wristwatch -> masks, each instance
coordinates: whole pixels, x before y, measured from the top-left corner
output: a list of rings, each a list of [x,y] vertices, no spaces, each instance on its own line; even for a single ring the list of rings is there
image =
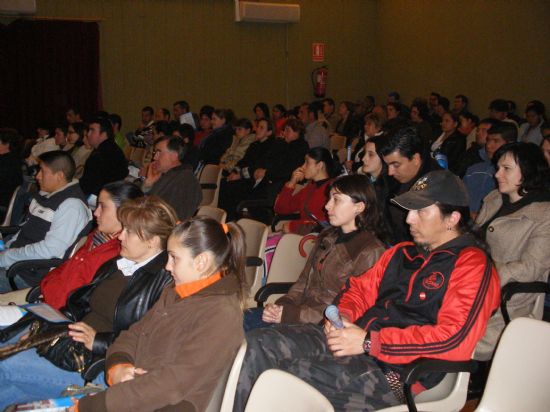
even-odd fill
[[[363,349],[366,354],[369,354],[370,352],[372,343],[370,337],[368,333],[367,334],[363,342]]]

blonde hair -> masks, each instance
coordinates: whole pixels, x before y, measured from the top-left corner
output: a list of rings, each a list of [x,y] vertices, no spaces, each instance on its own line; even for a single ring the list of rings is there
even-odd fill
[[[167,240],[177,222],[177,215],[173,208],[161,199],[155,196],[147,196],[126,201],[120,207],[117,212],[117,216],[123,227],[136,233],[141,240],[149,240],[155,236],[160,238],[162,248],[166,250]]]

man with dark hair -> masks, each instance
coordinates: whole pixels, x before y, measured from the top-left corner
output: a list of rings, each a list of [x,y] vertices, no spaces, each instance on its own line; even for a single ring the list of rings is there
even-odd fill
[[[80,185],[86,196],[93,195],[97,196],[102,187],[106,184],[115,181],[124,179],[128,174],[128,163],[120,147],[115,143],[114,138],[112,125],[108,119],[100,118],[90,120],[87,136],[88,142],[93,149],[84,166],[83,174],[80,180]]]
[[[488,130],[499,121],[489,118],[483,119],[480,123],[478,117],[465,112],[460,115],[460,125],[459,132],[465,134],[465,133],[471,125],[476,124],[469,134],[467,139],[470,139],[470,135],[474,134],[474,141],[470,144],[460,159],[456,174],[460,177],[463,178],[466,172],[469,167],[486,159],[485,152],[485,146]]]
[[[400,102],[400,95],[397,91],[393,91],[389,93],[388,94],[387,103],[395,103],[399,104]]]
[[[243,411],[251,389],[259,375],[268,368],[282,369],[304,380],[322,393],[338,411],[365,411],[378,410],[404,402],[403,386],[400,379],[403,367],[421,357],[455,361],[469,360],[477,343],[484,335],[489,318],[499,305],[499,279],[490,259],[470,232],[467,193],[460,179],[446,169],[429,173],[416,181],[410,191],[392,200],[407,211],[407,219],[414,242],[403,242],[386,251],[374,266],[362,275],[351,277],[335,302],[343,323],[342,328],[326,320],[324,326],[314,324],[294,325],[277,325],[271,328],[257,329],[247,334],[247,350],[239,378],[234,407],[235,411]],[[445,376],[440,373],[428,373],[421,377],[413,390],[417,393],[437,385]]]
[[[79,109],[74,106],[72,106],[67,109],[66,114],[66,119],[68,124],[79,123],[77,122],[82,122],[81,113]]]
[[[330,151],[330,138],[328,130],[328,123],[324,120],[319,118],[319,114],[323,112],[323,102],[317,100],[310,103],[307,108],[307,118],[305,135],[305,139],[310,148],[319,147],[324,147]]]
[[[495,121],[490,127],[487,132],[485,147],[478,152],[483,161],[472,165],[466,171],[464,178],[464,182],[469,194],[470,201],[469,206],[473,219],[477,216],[481,207],[483,199],[496,187],[494,177],[496,172],[495,167],[492,161],[493,156],[500,147],[507,143],[516,142],[518,134],[517,129],[512,123],[501,121]]]
[[[111,124],[113,129],[114,139],[117,145],[123,150],[125,149],[126,145],[126,140],[122,132],[121,133],[122,121],[121,116],[115,113],[111,113],[107,117]]]
[[[18,232],[6,245],[8,249],[0,253],[0,270],[5,270],[15,263],[22,260],[62,258],[67,250],[78,238],[91,220],[92,216],[85,202],[85,197],[76,180],[73,179],[76,167],[74,161],[70,155],[63,151],[58,150],[44,153],[39,156],[39,165],[40,169],[36,177],[40,189],[39,193],[33,195],[29,210],[29,217]],[[15,282],[19,288],[23,288],[37,285],[42,274],[38,275],[33,273],[21,272],[16,275]],[[4,272],[0,274],[0,292],[12,291]]]
[[[468,110],[468,106],[469,100],[466,96],[462,94],[459,94],[454,97],[452,112],[452,113],[458,116],[462,113],[467,111]]]
[[[153,161],[148,167],[145,179],[142,186],[143,191],[149,195],[156,195],[173,207],[181,221],[185,220],[193,216],[199,205],[202,200],[202,194],[201,187],[191,168],[186,163],[184,159],[187,155],[190,145],[185,143],[182,138],[175,136],[162,136],[155,143],[155,148],[153,157]]]
[[[508,117],[508,112],[509,108],[507,100],[502,99],[496,99],[490,102],[489,109],[489,117],[498,120],[511,123],[518,129],[518,124],[513,120]]]
[[[396,191],[390,195],[395,196],[407,192],[415,181],[421,176],[433,170],[439,170],[440,168],[436,161],[431,158],[424,149],[423,144],[414,127],[406,127],[398,130],[390,134],[386,145],[380,150],[384,161],[388,166],[388,174],[394,178],[399,184]],[[390,205],[389,209],[393,231],[394,243],[411,239],[405,222],[406,216],[406,212],[394,205]]]
[[[324,118],[327,122],[329,126],[328,130],[332,134],[335,130],[339,121],[339,117],[335,109],[335,101],[331,98],[326,98],[322,100],[323,107],[322,111]]]
[[[434,113],[435,111],[435,109],[438,104],[439,99],[441,96],[439,93],[435,92],[431,92],[428,99],[428,104],[430,115]]]
[[[170,120],[170,112],[168,109],[164,108],[157,108],[155,112],[154,118],[155,122],[164,121],[169,122]]]
[[[184,100],[180,100],[173,103],[173,113],[174,119],[178,120],[179,121],[181,116],[184,114],[188,113],[190,110],[190,106],[188,102]]]
[[[545,120],[545,105],[541,102],[536,100],[528,103],[525,111],[526,121],[519,129],[519,141],[530,142],[540,145],[543,139],[541,127]]]

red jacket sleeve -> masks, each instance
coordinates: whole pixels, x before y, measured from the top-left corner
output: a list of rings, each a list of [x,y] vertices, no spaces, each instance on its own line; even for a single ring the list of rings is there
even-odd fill
[[[302,207],[305,200],[306,194],[310,184],[303,188],[295,194],[293,194],[295,188],[290,188],[285,184],[282,189],[278,195],[275,203],[274,208],[275,213],[283,215],[297,213],[301,212]]]
[[[478,341],[484,334],[489,318],[498,307],[500,300],[500,284],[497,272],[492,266],[488,268],[488,260],[485,254],[477,248],[467,248],[460,253],[451,276],[435,325],[415,325],[404,328],[389,327],[371,333],[372,345],[370,355],[383,361],[394,364],[408,363],[420,357],[425,357],[456,361],[470,359]]]
[[[363,274],[357,277],[350,277],[347,289],[342,295],[339,301],[338,306],[340,313],[352,322],[354,322],[364,314],[376,301],[378,294],[378,290],[386,268],[389,262],[397,250],[399,250],[399,245],[384,252],[376,264]]]
[[[120,244],[118,239],[112,239],[90,251],[89,248],[92,242],[93,232],[88,237],[84,246],[70,259],[65,262],[60,266],[49,272],[42,280],[40,286],[45,302],[55,308],[59,309],[65,306],[68,295],[74,290],[90,282],[100,266],[108,260],[118,255],[120,251]]]

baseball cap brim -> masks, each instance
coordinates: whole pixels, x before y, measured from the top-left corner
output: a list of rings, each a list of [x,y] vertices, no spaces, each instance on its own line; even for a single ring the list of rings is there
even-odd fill
[[[391,199],[391,202],[399,206],[404,209],[409,210],[417,210],[422,209],[436,203],[434,200],[422,195],[421,192],[408,191],[408,192],[402,194]]]

